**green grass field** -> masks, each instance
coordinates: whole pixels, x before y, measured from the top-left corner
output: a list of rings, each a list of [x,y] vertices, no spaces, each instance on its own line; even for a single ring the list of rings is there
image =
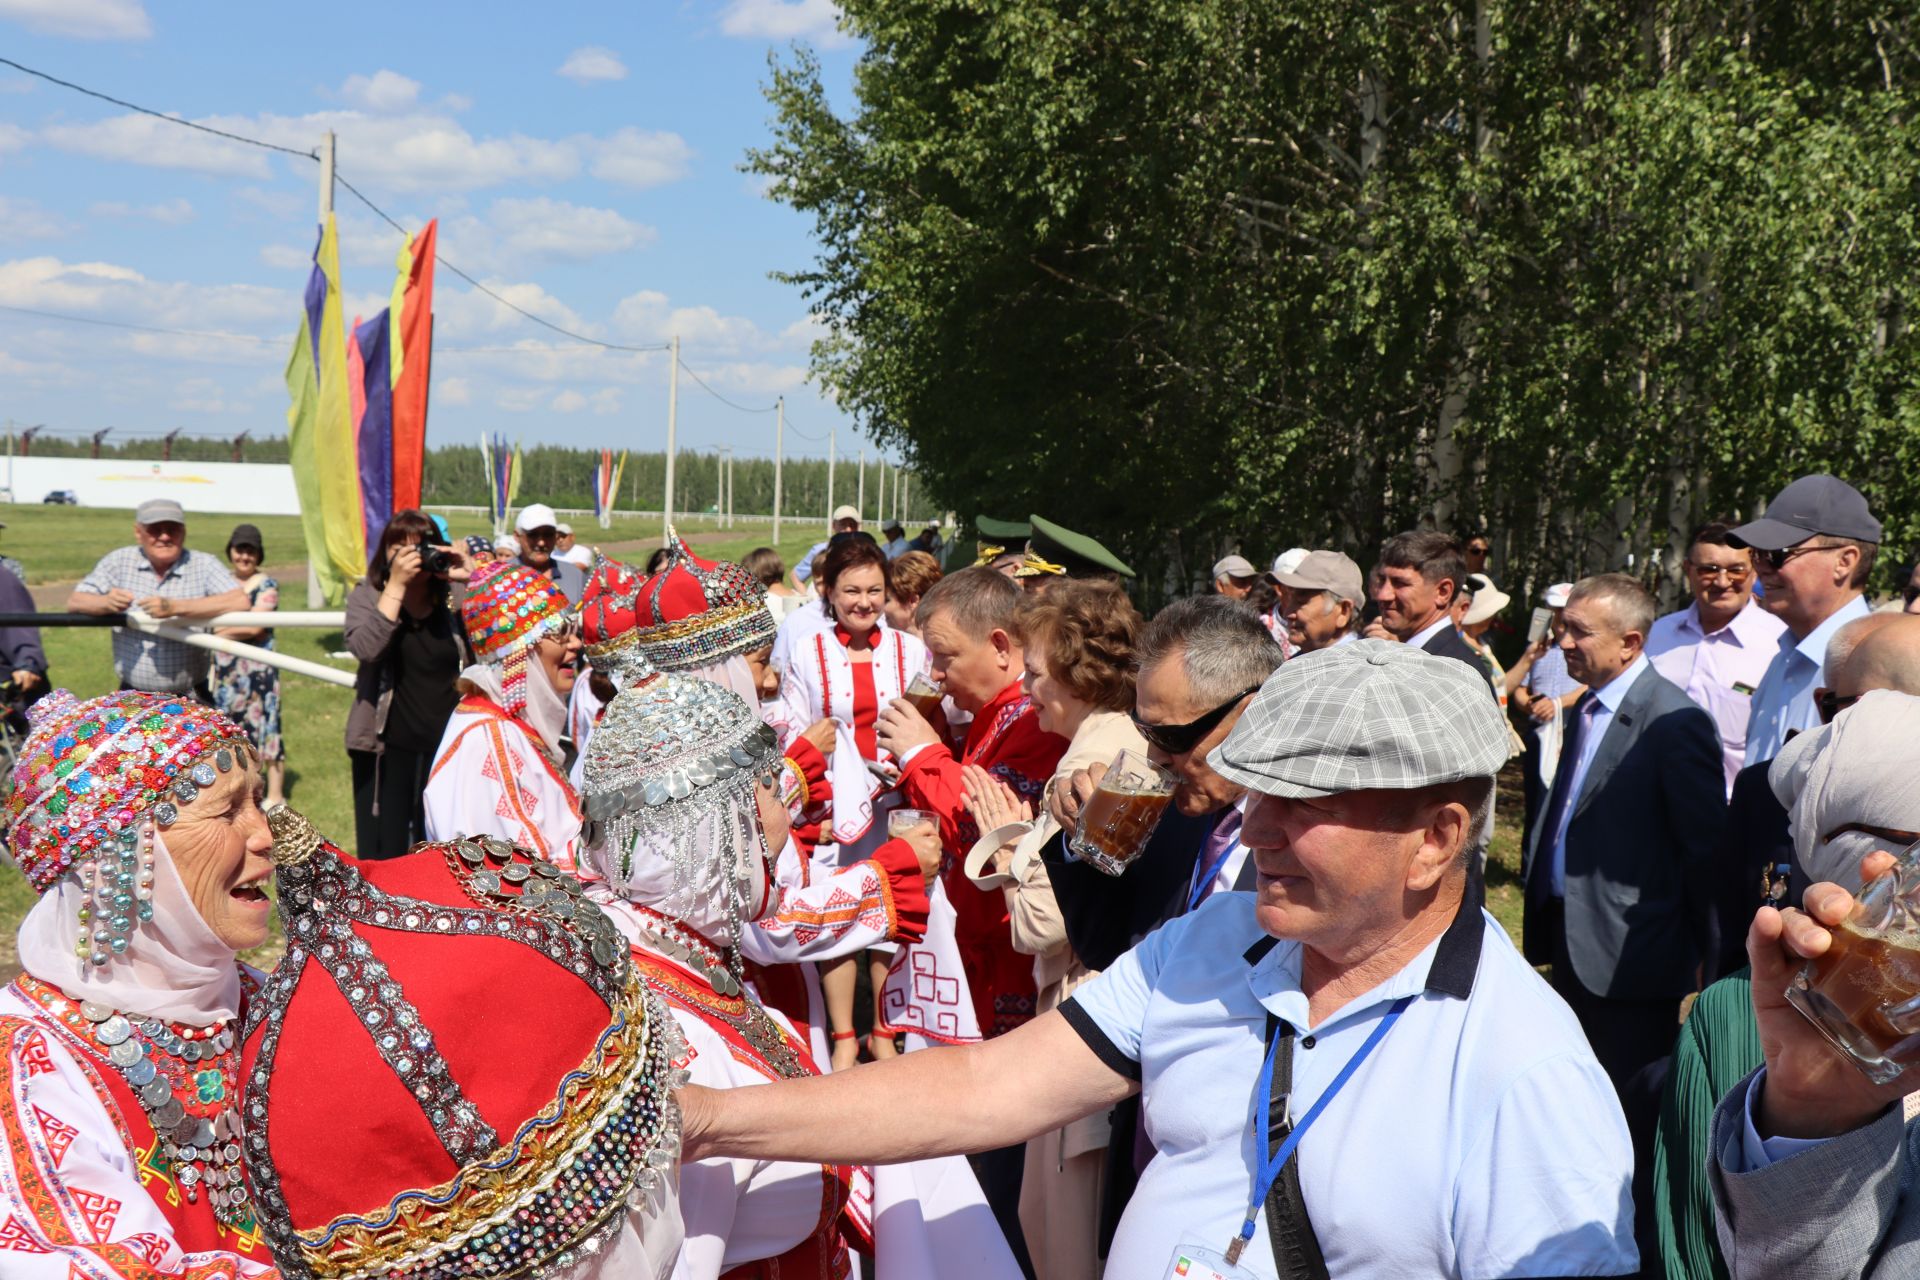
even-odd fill
[[[352,807],[349,768],[343,738],[351,690],[285,672],[281,677],[283,732],[287,750],[288,799],[325,833],[352,843]],[[32,582],[45,585],[76,581],[105,551],[131,540],[131,512],[20,505],[0,512],[7,522],[0,549],[24,562]],[[45,628],[42,633],[54,683],[86,698],[116,687],[110,659],[110,632],[102,628]],[[1488,905],[1517,942],[1520,934],[1520,805],[1517,772],[1502,779],[1497,825],[1488,870]],[[208,517],[190,524],[187,544],[218,551],[233,523],[246,520],[259,525],[268,546],[269,571],[283,584],[283,606],[296,609],[304,603],[305,564],[285,555],[300,548],[297,520],[290,517]],[[709,518],[685,520],[681,530],[702,557],[731,561],[768,542],[771,522],[743,523],[731,531],[717,530]],[[616,558],[642,563],[659,541],[658,521],[622,517],[610,531],[581,527],[581,536]],[[0,864],[0,978],[13,973],[14,932],[35,898],[18,871]],[[345,647],[338,631],[288,628],[277,633],[280,651],[351,670],[350,662],[331,662],[328,655]],[[824,534],[824,521],[783,522],[779,547],[790,565]],[[469,515],[449,518],[455,536],[486,531],[482,519]],[[277,940],[255,959],[269,961],[279,952]]]
[[[283,733],[287,749],[288,799],[326,833],[351,843],[353,821],[349,766],[343,745],[351,690],[286,672],[281,676]],[[78,580],[106,550],[131,542],[131,511],[19,504],[0,511],[8,526],[0,537],[0,550],[24,562],[45,611],[60,608],[61,592],[45,588]],[[304,606],[305,561],[291,558],[302,546],[297,519],[288,516],[202,517],[189,525],[188,546],[219,551],[235,522],[257,523],[268,546],[269,572],[282,583],[284,608]],[[107,628],[45,628],[41,631],[53,682],[85,698],[116,688]],[[735,559],[768,542],[771,521],[739,522],[734,530],[719,530],[709,517],[684,520],[680,530],[703,558]],[[628,516],[604,532],[588,523],[577,526],[581,537],[613,557],[641,563],[659,543],[659,521]],[[13,973],[14,936],[35,895],[11,865],[0,865],[0,978]],[[345,647],[339,631],[289,628],[278,631],[277,648],[289,654],[351,670],[351,662],[332,661],[328,655]],[[783,520],[779,549],[790,563],[824,535],[824,522]],[[448,516],[455,536],[486,531],[485,519],[469,514]],[[278,954],[275,942],[259,960]]]

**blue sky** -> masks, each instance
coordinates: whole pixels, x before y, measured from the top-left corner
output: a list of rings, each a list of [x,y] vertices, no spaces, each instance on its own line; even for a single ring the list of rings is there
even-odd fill
[[[722,394],[749,407],[788,397],[788,454],[824,456],[831,427],[844,457],[860,449],[850,422],[805,380],[809,344],[819,332],[797,291],[768,277],[812,260],[809,220],[767,200],[740,167],[745,150],[768,139],[767,55],[802,40],[818,50],[837,99],[844,102],[856,50],[835,32],[831,0],[644,0],[640,4],[452,5],[340,2],[319,7],[196,0],[0,0],[0,56],[146,107],[303,150],[335,131],[340,173],[409,228],[439,216],[441,255],[533,313],[608,342],[646,346],[680,333],[683,361]],[[202,135],[0,68],[0,305],[237,338],[172,337],[0,313],[0,416],[62,432],[284,433],[283,370],[314,239],[319,166]],[[488,429],[533,441],[657,450],[665,440],[667,358],[578,346],[508,311],[442,269],[436,277],[436,347],[428,443],[470,443]],[[383,306],[400,237],[340,188],[337,193],[349,318]],[[727,408],[682,375],[679,445],[771,454],[773,419]]]

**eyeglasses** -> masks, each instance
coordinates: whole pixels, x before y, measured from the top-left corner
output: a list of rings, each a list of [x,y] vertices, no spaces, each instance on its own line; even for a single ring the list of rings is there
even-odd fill
[[[1840,713],[1859,701],[1862,694],[1842,697],[1831,690],[1822,690],[1816,698],[1816,704],[1822,723],[1829,723]]]
[[[1688,561],[1687,566],[1703,581],[1717,581],[1723,579],[1729,582],[1740,582],[1752,576],[1754,570],[1751,564],[1739,565],[1704,565]]]
[[[1856,822],[1843,825],[1825,834],[1822,838],[1823,843],[1830,842],[1842,835],[1856,832],[1868,835],[1895,845],[1908,846],[1920,841],[1920,833]]]
[[[1788,562],[1800,556],[1816,552],[1841,549],[1842,544],[1813,544],[1802,543],[1789,548],[1769,550],[1753,549],[1752,554],[1756,566],[1778,574]]]
[[[1149,724],[1140,719],[1137,711],[1131,713],[1132,722],[1149,744],[1170,755],[1176,756],[1188,753],[1245,699],[1259,690],[1259,684],[1249,687],[1201,716],[1185,724],[1165,725]]]

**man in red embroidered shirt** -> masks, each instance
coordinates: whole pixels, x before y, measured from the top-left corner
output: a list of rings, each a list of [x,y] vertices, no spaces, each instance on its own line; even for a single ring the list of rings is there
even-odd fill
[[[1043,789],[1067,747],[1064,738],[1042,731],[1022,689],[1023,653],[1010,634],[1021,592],[1008,578],[987,570],[967,569],[941,580],[924,595],[915,613],[931,657],[931,673],[956,708],[974,715],[957,757],[938,729],[903,699],[895,699],[876,723],[879,742],[902,763],[898,789],[909,806],[936,813],[947,860],[942,879],[957,918],[955,932],[982,1039],[1005,1033],[1035,1015],[1033,958],[1014,952],[1004,895],[998,890],[980,890],[965,876],[961,860],[980,834],[965,804],[962,765],[976,765],[995,776],[1039,807]]]

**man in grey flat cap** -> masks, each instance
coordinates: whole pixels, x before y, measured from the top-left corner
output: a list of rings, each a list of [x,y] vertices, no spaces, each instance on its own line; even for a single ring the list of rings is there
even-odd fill
[[[684,1090],[686,1155],[863,1163],[1002,1147],[1109,1107],[1139,1089],[1156,1149],[1113,1239],[1105,1280],[1162,1280],[1170,1276],[1602,1276],[1634,1273],[1628,1132],[1613,1090],[1568,1010],[1485,912],[1470,858],[1485,837],[1495,774],[1507,757],[1505,725],[1473,668],[1393,642],[1357,641],[1282,664],[1209,762],[1253,794],[1243,835],[1259,871],[1256,893],[1220,893],[1151,934],[1055,1010],[1001,1038],[751,1090]]]

